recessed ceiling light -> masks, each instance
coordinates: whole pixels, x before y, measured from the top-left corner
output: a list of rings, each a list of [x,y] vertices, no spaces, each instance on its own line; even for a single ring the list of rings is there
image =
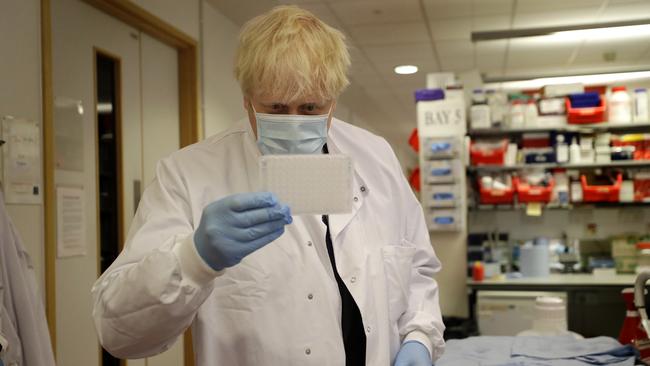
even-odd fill
[[[413,74],[417,72],[418,71],[418,67],[413,65],[399,65],[401,66],[396,66],[394,69],[395,73],[400,74]]]

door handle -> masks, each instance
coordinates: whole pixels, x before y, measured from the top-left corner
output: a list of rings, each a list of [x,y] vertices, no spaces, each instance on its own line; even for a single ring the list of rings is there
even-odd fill
[[[140,202],[142,194],[141,189],[141,181],[139,180],[134,180],[133,183],[133,192],[134,214],[136,212]]]

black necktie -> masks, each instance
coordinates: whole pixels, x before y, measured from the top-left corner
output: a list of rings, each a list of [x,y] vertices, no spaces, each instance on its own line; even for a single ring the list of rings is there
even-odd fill
[[[341,326],[346,359],[346,366],[361,366],[365,365],[366,353],[366,337],[360,311],[354,299],[339,274],[337,269],[330,232],[328,215],[323,215],[322,220],[326,227],[326,245],[332,268],[339,290],[342,308],[341,321]],[[328,152],[327,145],[325,145],[322,150],[326,155]]]

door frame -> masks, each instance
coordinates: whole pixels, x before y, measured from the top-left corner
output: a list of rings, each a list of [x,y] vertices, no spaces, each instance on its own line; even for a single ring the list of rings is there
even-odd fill
[[[134,28],[155,38],[177,50],[178,58],[179,120],[180,148],[198,141],[201,137],[201,128],[199,76],[198,41],[129,0],[80,0],[90,5]],[[44,241],[45,263],[45,292],[46,314],[53,350],[56,356],[56,210],[54,136],[53,108],[51,0],[41,0],[41,62],[42,96],[43,164],[44,192]],[[191,333],[189,329],[184,336],[184,361],[186,366],[194,365]]]

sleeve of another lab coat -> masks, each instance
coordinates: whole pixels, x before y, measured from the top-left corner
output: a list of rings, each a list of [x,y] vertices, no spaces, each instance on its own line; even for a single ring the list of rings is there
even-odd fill
[[[433,250],[421,205],[415,196],[403,173],[399,162],[393,153],[394,169],[394,174],[399,177],[400,204],[403,214],[404,239],[417,248],[416,253],[414,257],[407,311],[402,316],[399,320],[398,326],[404,342],[413,340],[418,341],[425,345],[430,352],[433,362],[442,355],[445,345],[443,334],[445,328],[442,318],[439,302],[439,288],[434,276],[441,268],[441,264]]]
[[[211,292],[213,279],[220,274],[204,263],[196,251],[193,241],[193,228],[187,188],[172,162],[163,160],[158,164],[154,181],[145,191],[130,229],[124,249],[117,259],[96,282],[92,289],[94,303],[93,316],[100,343],[112,354],[121,358],[138,358],[151,356],[167,350],[192,322],[199,308]]]

